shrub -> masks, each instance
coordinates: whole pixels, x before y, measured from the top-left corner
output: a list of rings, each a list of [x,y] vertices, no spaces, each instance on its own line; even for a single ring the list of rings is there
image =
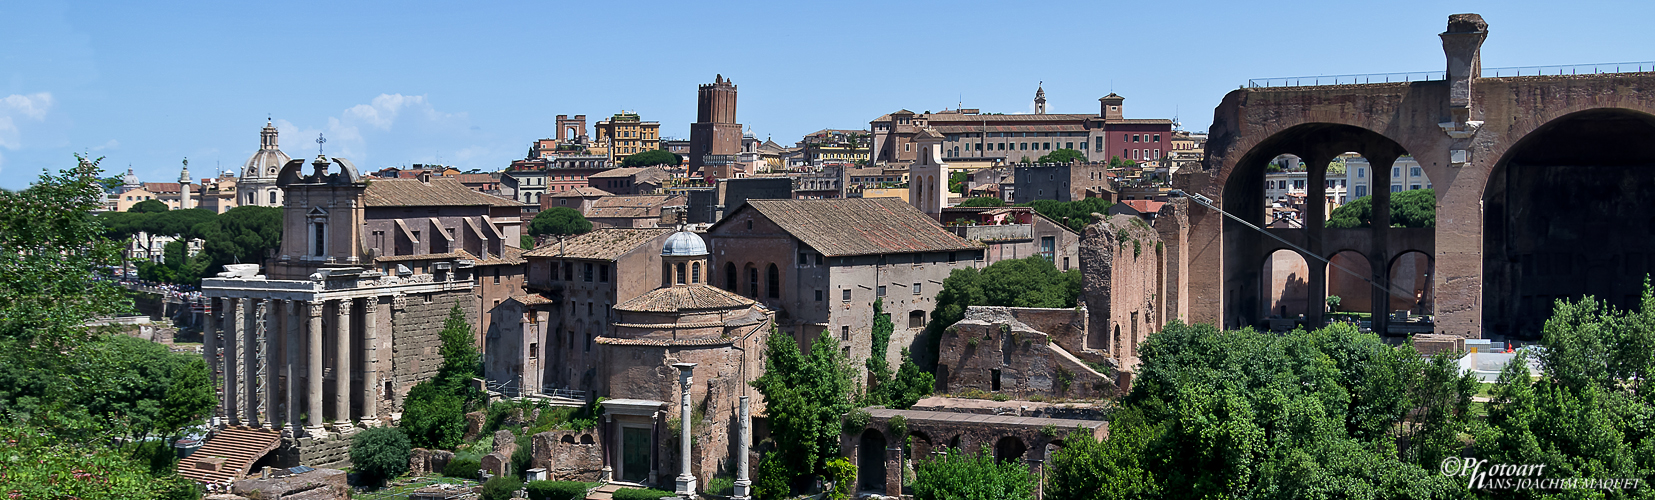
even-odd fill
[[[634,488],[623,488],[615,492],[612,498],[615,500],[657,500],[664,497],[674,497],[677,495],[673,492],[654,489]]]
[[[863,431],[870,422],[871,416],[865,409],[858,408],[852,410],[846,414],[842,430],[844,434],[859,435]]]
[[[851,498],[854,493],[854,485],[858,468],[845,458],[841,457],[826,462],[827,479],[833,482],[833,488],[828,494],[829,500],[845,500]]]
[[[707,482],[704,491],[715,495],[729,496],[733,494],[734,484],[734,478],[728,477],[714,477]]]
[[[755,499],[764,500],[779,500],[788,497],[791,493],[791,488],[789,484],[793,474],[777,455],[771,454],[761,460],[755,477],[753,486]]]
[[[514,497],[517,491],[522,488],[523,483],[515,478],[508,476],[503,476],[491,479],[483,484],[481,495],[482,500],[509,500]]]
[[[480,477],[480,461],[472,458],[459,458],[457,457],[449,462],[442,472],[442,475],[449,477],[476,480]]]
[[[365,479],[377,484],[385,479],[398,476],[408,471],[411,448],[409,439],[401,429],[393,427],[380,427],[363,431],[353,436],[350,451],[350,456],[355,470],[363,475]]]
[[[527,482],[524,486],[530,500],[580,500],[584,498],[587,490],[593,485],[589,483],[574,481],[549,481],[544,480]]]

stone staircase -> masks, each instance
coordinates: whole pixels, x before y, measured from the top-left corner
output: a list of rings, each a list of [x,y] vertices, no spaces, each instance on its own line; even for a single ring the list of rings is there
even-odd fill
[[[585,500],[608,500],[612,499],[615,492],[626,487],[615,483],[606,483],[588,492]]]
[[[251,465],[278,447],[280,441],[281,431],[243,426],[239,427],[227,427],[208,439],[202,447],[188,457],[178,462],[178,473],[195,481],[205,483],[223,483],[245,478]]]

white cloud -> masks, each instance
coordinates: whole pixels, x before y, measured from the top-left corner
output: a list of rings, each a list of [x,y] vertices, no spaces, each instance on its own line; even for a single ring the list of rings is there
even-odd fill
[[[91,148],[92,151],[100,151],[108,149],[114,149],[120,146],[119,140],[111,139],[102,145]]]
[[[500,155],[494,149],[473,145],[476,133],[469,122],[468,114],[463,112],[447,113],[436,110],[425,95],[404,95],[398,94],[379,94],[368,103],[351,106],[319,125],[300,126],[286,120],[276,120],[274,124],[280,133],[283,150],[293,157],[313,157],[316,153],[318,133],[325,137],[324,152],[329,156],[350,158],[362,169],[368,166],[418,162],[443,150],[459,151],[458,156],[465,159]],[[380,153],[380,158],[369,158],[370,145]]]
[[[35,121],[43,121],[54,102],[52,95],[46,91],[29,95],[13,94],[0,99],[0,147],[8,149],[18,149],[22,147],[21,130],[17,123],[18,119],[31,119]]]
[[[346,121],[365,123],[381,130],[389,130],[404,109],[423,113],[427,119],[440,119],[446,116],[436,111],[426,100],[425,96],[406,96],[400,94],[382,94],[374,98],[370,104],[360,104],[347,109],[343,114]]]

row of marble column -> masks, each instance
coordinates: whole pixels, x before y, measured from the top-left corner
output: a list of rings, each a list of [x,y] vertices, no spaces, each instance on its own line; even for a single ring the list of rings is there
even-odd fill
[[[331,335],[334,348],[334,425],[339,429],[351,427],[351,390],[353,298],[314,301],[252,298],[211,297],[204,327],[204,354],[222,374],[222,399],[220,404],[228,425],[291,429],[296,434],[302,430],[313,435],[322,430],[324,422],[324,336]],[[377,297],[362,297],[362,341],[359,347],[362,358],[361,414],[357,416],[366,425],[377,419],[378,386],[377,365]],[[331,301],[337,318],[325,332],[323,324],[324,307]],[[284,391],[274,387],[286,372]],[[300,422],[301,408],[308,408],[306,421]],[[288,401],[279,401],[278,395],[285,392]]]

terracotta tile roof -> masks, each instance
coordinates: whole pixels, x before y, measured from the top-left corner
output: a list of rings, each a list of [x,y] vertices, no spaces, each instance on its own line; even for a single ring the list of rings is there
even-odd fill
[[[523,257],[524,251],[518,248],[509,246],[504,246],[504,255],[496,256],[492,255],[488,258],[484,259],[480,259],[470,255],[470,253],[461,249],[458,253],[471,257],[479,266],[496,265],[515,265],[527,262]]]
[[[376,258],[375,262],[403,262],[425,260],[472,260],[477,265],[513,265],[525,263],[522,250],[508,245],[504,256],[491,256],[486,259],[480,258],[462,249],[451,252],[401,255],[381,256]]]
[[[686,199],[681,195],[635,195],[633,196],[607,196],[595,200],[585,216],[589,218],[598,217],[650,217],[659,216],[661,207],[683,205],[687,203]]]
[[[748,200],[742,210],[755,210],[812,248],[828,256],[841,256],[898,253],[930,252],[975,249],[980,247],[946,230],[934,220],[900,199],[892,198],[851,198],[814,200]],[[727,221],[735,219],[728,217],[709,228],[709,232],[715,231]]]
[[[498,180],[493,174],[481,173],[474,174],[460,174],[455,178],[462,183],[486,183],[497,182]]]
[[[734,340],[716,337],[675,340],[668,339],[634,338],[599,337],[594,340],[601,345],[628,345],[661,347],[684,346],[704,346],[732,344]]]
[[[755,304],[754,300],[705,284],[691,284],[659,288],[638,296],[613,307],[618,311],[669,313],[683,311],[745,308]]]
[[[524,253],[524,257],[568,258],[605,260],[614,260],[637,247],[674,231],[672,228],[603,228],[581,235],[568,238],[561,244],[554,241]]]
[[[624,167],[622,168],[617,168],[594,174],[589,176],[588,179],[609,178],[619,178],[628,177],[641,172],[648,170],[648,167]]]
[[[1133,208],[1141,213],[1157,213],[1165,203],[1152,200],[1126,200],[1122,202]]]
[[[513,296],[512,299],[526,305],[542,305],[555,303],[555,300],[542,294],[537,293],[517,296]]]
[[[555,198],[562,197],[595,197],[612,196],[613,194],[598,188],[587,186],[582,186],[577,188],[546,195],[549,197]]]
[[[522,204],[513,200],[478,192],[467,187],[454,178],[432,177],[429,184],[413,179],[371,179],[364,193],[364,205],[370,207],[439,206],[484,206],[521,207]]]
[[[153,193],[177,193],[181,192],[181,183],[146,182],[142,184],[145,189]]]

